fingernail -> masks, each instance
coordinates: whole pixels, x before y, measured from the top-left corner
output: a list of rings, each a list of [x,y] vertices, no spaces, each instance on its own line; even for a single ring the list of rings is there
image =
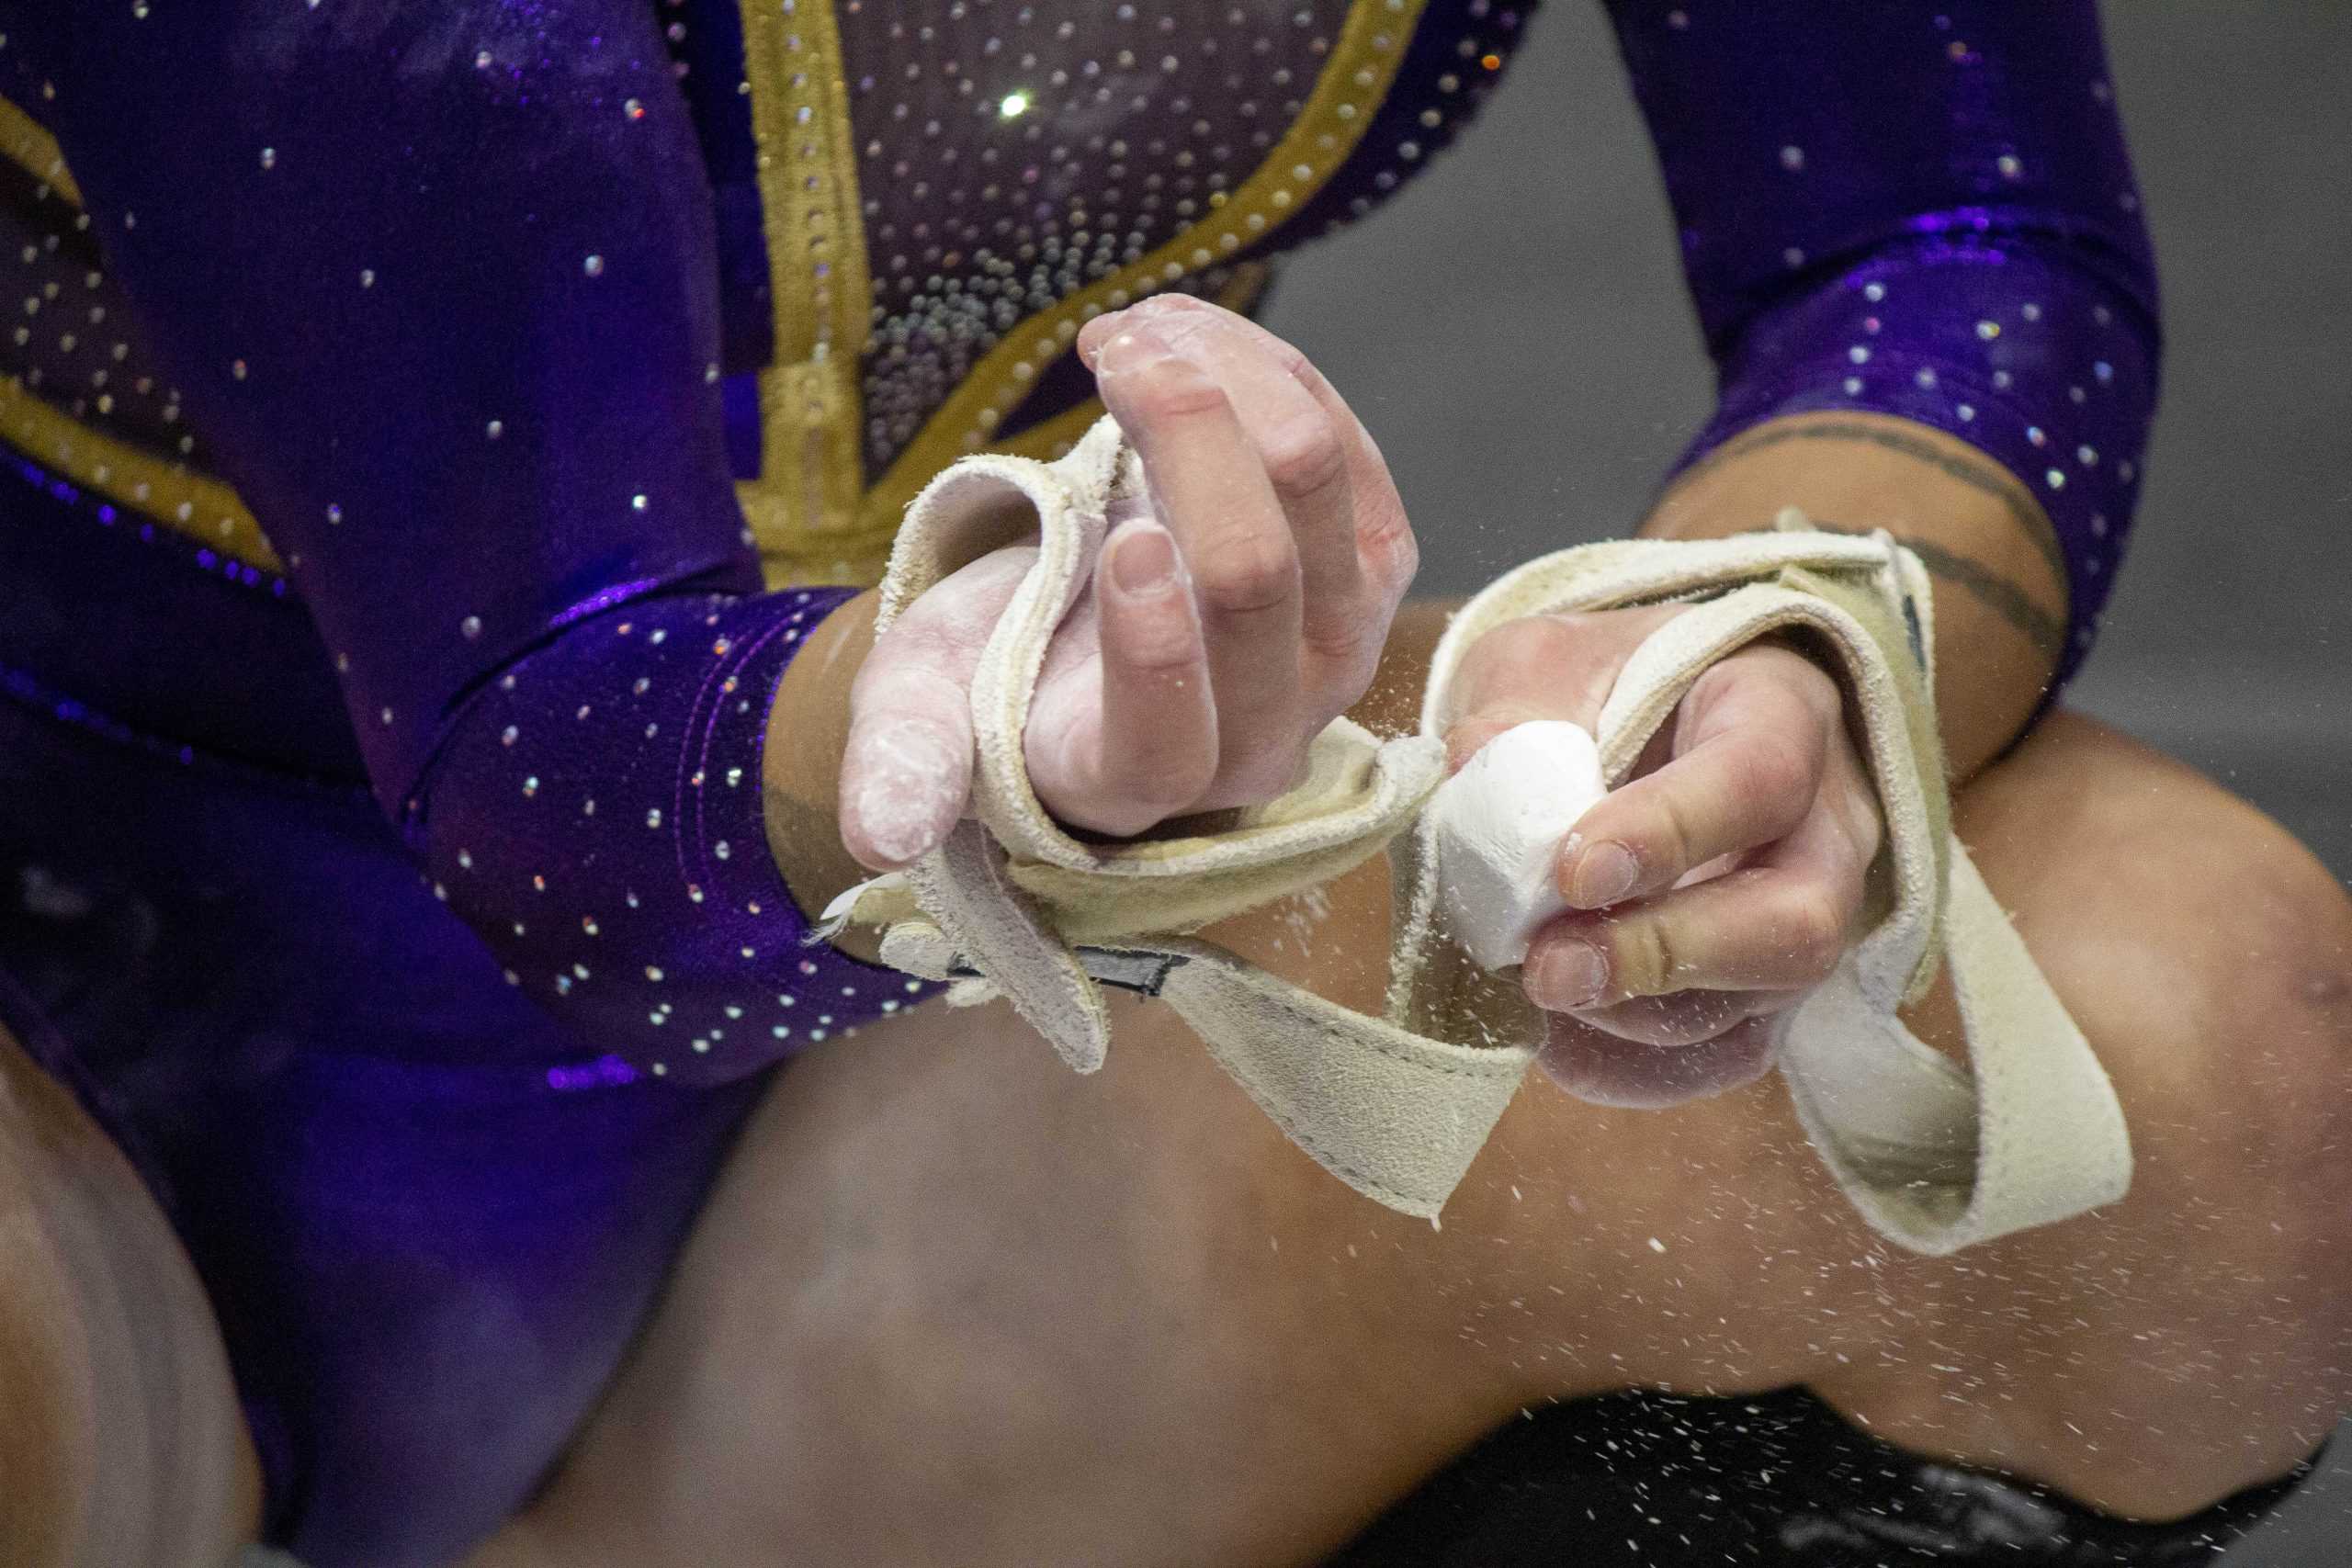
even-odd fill
[[[1111,563],[1114,581],[1123,592],[1140,593],[1162,590],[1175,579],[1176,558],[1172,539],[1166,528],[1157,523],[1140,520],[1123,525],[1114,542]]]
[[[1606,964],[1600,953],[1590,944],[1576,939],[1562,939],[1542,949],[1532,959],[1524,983],[1532,999],[1547,1010],[1563,1011],[1588,1005],[1599,997],[1607,982]]]
[[[1114,310],[1097,317],[1080,329],[1078,341],[1079,352],[1083,362],[1091,368],[1095,366],[1107,341],[1123,330],[1125,310]]]
[[[1115,334],[1104,344],[1097,361],[1097,376],[1113,377],[1133,375],[1176,355],[1166,340],[1148,327],[1132,324]]]
[[[1579,854],[1571,872],[1568,897],[1573,907],[1589,909],[1600,908],[1623,897],[1631,892],[1638,880],[1638,864],[1626,847],[1611,840],[1589,846]]]

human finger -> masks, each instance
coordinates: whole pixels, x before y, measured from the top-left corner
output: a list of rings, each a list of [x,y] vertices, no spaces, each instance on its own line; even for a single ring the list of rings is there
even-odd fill
[[[1270,798],[1288,786],[1300,758],[1305,726],[1299,709],[1301,594],[1298,558],[1278,499],[1223,389],[1214,378],[1145,326],[1135,326],[1113,335],[1097,355],[1098,385],[1140,455],[1159,517],[1166,524],[1192,578],[1202,617],[1219,734],[1220,776],[1211,802],[1221,806]]]
[[[1863,870],[1826,842],[1806,855],[1737,870],[1620,908],[1560,915],[1536,935],[1522,968],[1522,983],[1531,1000],[1551,1011],[1566,1011],[1690,990],[1791,989],[1815,985],[1829,974],[1847,947],[1860,910]]]
[[[1099,318],[1080,334],[1080,353],[1087,353],[1090,333],[1099,340],[1109,335],[1117,321],[1194,316],[1216,319],[1232,332],[1254,341],[1327,412],[1342,442],[1351,495],[1353,530],[1361,569],[1390,614],[1406,594],[1418,570],[1419,547],[1395,481],[1374,439],[1350,405],[1301,350],[1250,319],[1190,296],[1172,293],[1157,296],[1114,318]]]
[[[969,563],[917,598],[876,642],[851,684],[851,716],[839,781],[838,816],[842,844],[858,863],[874,871],[896,870],[942,842],[962,813],[970,787],[973,743],[967,693],[986,637],[1036,553],[1026,547],[996,551]]]
[[[1782,647],[1758,647],[1744,650],[1707,670],[1680,705],[1671,760],[1611,792],[1585,814],[1563,846],[1554,872],[1558,890],[1573,908],[1589,909],[1666,890],[1700,865],[1779,840],[1797,827],[1815,797],[1840,697],[1833,681],[1803,656]]]
[[[1264,333],[1245,333],[1243,318],[1214,308],[1154,310],[1148,301],[1135,312],[1181,352],[1193,356],[1221,382],[1257,451],[1288,523],[1299,562],[1302,596],[1301,636],[1306,685],[1319,705],[1335,713],[1359,695],[1378,653],[1385,619],[1368,611],[1369,585],[1356,539],[1353,490],[1343,436],[1332,415],[1267,345],[1277,345],[1303,366],[1304,357]]]
[[[1043,805],[1064,823],[1120,837],[1133,836],[1188,808],[1208,788],[1218,765],[1217,721],[1199,616],[1172,537],[1156,520],[1139,515],[1116,526],[1096,568],[1094,610],[1101,701],[1082,705],[1074,720],[1051,732],[1034,714],[1027,736],[1029,773]]]

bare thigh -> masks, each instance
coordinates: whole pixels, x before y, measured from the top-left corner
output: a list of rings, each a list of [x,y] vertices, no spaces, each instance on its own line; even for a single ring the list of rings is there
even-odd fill
[[[253,1536],[259,1507],[259,1476],[210,1311],[186,1256],[130,1167],[76,1102],[0,1030],[0,1391],[1,1562],[30,1568],[100,1563],[133,1568],[173,1568],[224,1562]]]

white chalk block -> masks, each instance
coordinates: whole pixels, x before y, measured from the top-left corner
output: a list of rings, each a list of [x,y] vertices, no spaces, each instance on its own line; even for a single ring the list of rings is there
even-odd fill
[[[1437,845],[1439,882],[1453,931],[1471,956],[1489,972],[1522,962],[1534,931],[1568,906],[1556,891],[1553,872],[1559,843],[1589,808],[1607,793],[1595,742],[1583,728],[1566,721],[1534,721],[1517,726],[1493,739],[1436,792],[1429,807]]]

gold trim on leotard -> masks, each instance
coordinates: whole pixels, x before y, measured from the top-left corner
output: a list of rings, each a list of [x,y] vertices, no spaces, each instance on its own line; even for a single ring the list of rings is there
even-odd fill
[[[761,474],[738,484],[739,498],[771,584],[872,580],[890,533],[860,528],[863,355],[870,323],[871,293],[838,28],[829,0],[738,0],[774,313],[774,358],[757,376],[762,433]]]
[[[195,538],[240,562],[276,573],[284,568],[246,507],[228,484],[200,476],[91,427],[26,389],[19,377],[0,378],[0,437],[82,487]]]
[[[83,205],[80,190],[64,163],[60,147],[51,133],[14,103],[0,96],[0,155],[19,165],[77,209]]]

